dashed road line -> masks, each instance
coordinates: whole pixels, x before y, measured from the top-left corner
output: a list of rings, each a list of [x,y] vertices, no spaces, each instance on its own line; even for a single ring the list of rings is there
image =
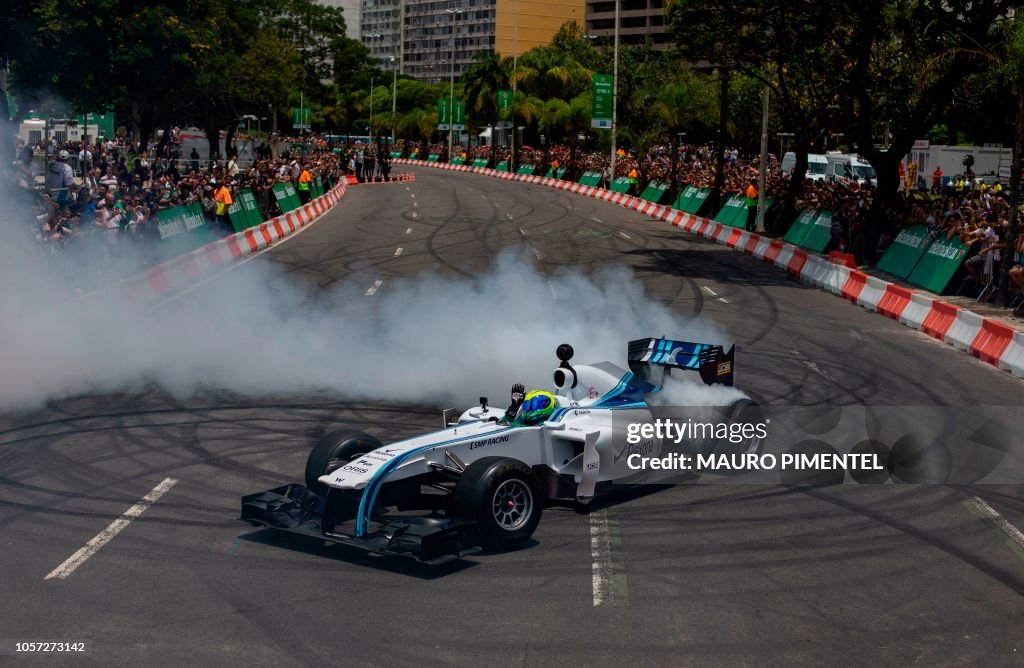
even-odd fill
[[[614,587],[613,578],[614,574],[611,556],[611,541],[608,529],[607,510],[600,510],[589,515],[590,519],[591,548],[592,556],[592,582],[593,606],[605,605],[613,600],[614,594]]]
[[[558,300],[558,298],[554,285],[552,281],[548,280],[547,283],[549,287],[549,289],[552,295],[555,300]]]
[[[543,256],[542,252],[538,249],[534,248],[534,253],[538,260],[543,260]]]
[[[112,539],[176,484],[177,480],[170,478],[166,478],[137,503],[132,506],[119,517],[61,564],[45,576],[44,580],[55,579],[65,579],[87,560]]]
[[[367,289],[364,296],[371,296],[375,295],[383,283],[383,280],[375,280],[373,285]]]
[[[628,240],[629,240],[633,239],[627,234],[621,231],[619,231],[619,235]]]
[[[411,234],[413,230],[413,228],[412,227],[408,227],[406,231],[406,234]]]
[[[595,222],[602,223],[603,225],[603,221],[600,219],[596,217],[592,217],[592,221],[593,219]]]
[[[527,235],[523,228],[519,226],[518,231],[522,237],[526,237]]]
[[[729,304],[728,300],[721,297],[715,292],[707,286],[702,286],[702,289],[706,291],[709,295],[713,297],[718,301],[722,303]]]
[[[403,247],[398,247],[394,254],[394,257],[398,257],[402,255],[403,251]]]

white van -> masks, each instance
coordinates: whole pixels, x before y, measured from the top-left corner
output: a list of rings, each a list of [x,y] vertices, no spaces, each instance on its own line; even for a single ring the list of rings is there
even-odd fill
[[[809,181],[825,181],[828,163],[825,155],[808,153],[808,164],[805,179]],[[794,152],[787,152],[783,157],[781,164],[781,168],[784,173],[790,173],[795,165],[796,161],[796,156]]]
[[[828,180],[855,181],[859,184],[867,182],[872,186],[877,186],[877,180],[874,168],[868,163],[856,155],[837,153],[826,153],[827,165],[826,173]]]

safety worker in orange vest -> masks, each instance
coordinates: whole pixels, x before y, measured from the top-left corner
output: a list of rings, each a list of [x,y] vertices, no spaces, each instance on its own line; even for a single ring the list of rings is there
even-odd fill
[[[937,166],[932,175],[932,192],[937,194],[941,192],[942,182],[943,173],[940,166]]]
[[[638,174],[635,166],[630,168],[630,172],[628,174],[630,193],[633,197],[637,195],[637,182]]]
[[[307,165],[304,161],[298,178],[297,189],[300,201],[303,205],[309,202],[311,195],[311,190],[312,178]]]
[[[756,183],[756,178],[751,178],[749,183],[744,192],[747,210],[746,230],[750,232],[755,231],[756,227],[758,196],[758,189]]]
[[[231,231],[228,212],[233,203],[231,192],[227,184],[223,179],[218,182],[214,197],[216,218],[223,234],[228,235]]]

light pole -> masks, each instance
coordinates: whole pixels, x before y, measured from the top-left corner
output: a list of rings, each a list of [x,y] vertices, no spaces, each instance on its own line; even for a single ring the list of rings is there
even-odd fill
[[[611,173],[608,185],[609,189],[615,180],[616,156],[617,103],[618,68],[619,56],[619,10],[621,0],[615,0],[614,30],[613,65],[613,104],[611,126],[611,148],[610,167]]]
[[[397,59],[392,55],[391,60],[393,67],[393,88],[392,113],[391,150],[394,150],[395,140],[396,111],[397,89]]]
[[[444,11],[452,16],[452,26],[451,28],[452,38],[450,72],[450,90],[449,113],[449,134],[448,159],[451,160],[453,147],[454,125],[454,83],[455,47],[455,24],[456,16],[462,13],[463,9],[447,9]]]
[[[374,75],[371,75],[370,98],[369,120],[368,129],[368,150],[372,150],[373,143],[372,139],[373,107],[373,98],[374,82],[375,80]]]

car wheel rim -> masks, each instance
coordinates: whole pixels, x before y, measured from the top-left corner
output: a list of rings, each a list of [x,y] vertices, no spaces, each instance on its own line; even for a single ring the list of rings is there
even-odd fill
[[[504,481],[496,490],[492,502],[492,510],[494,519],[498,526],[507,531],[517,531],[527,524],[532,514],[533,498],[529,486],[522,481],[517,479]]]

